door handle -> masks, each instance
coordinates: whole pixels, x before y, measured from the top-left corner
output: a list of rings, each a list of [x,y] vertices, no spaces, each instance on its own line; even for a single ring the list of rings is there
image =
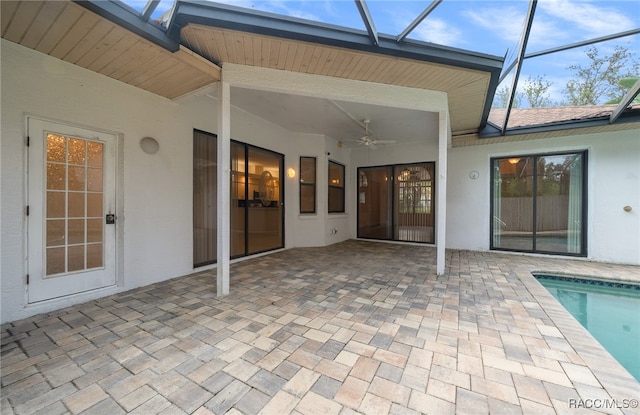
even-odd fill
[[[106,224],[115,224],[115,220],[116,220],[115,214],[106,214],[105,221]]]

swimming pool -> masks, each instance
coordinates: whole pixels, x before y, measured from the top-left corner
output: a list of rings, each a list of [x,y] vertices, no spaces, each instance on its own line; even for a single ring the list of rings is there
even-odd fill
[[[618,282],[603,281],[560,276],[534,275],[538,280],[611,354],[615,358],[640,382],[640,285]]]

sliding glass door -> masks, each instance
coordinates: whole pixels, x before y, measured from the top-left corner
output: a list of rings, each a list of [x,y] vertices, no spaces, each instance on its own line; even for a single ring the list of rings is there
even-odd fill
[[[393,194],[393,167],[389,166],[375,167],[360,168],[358,172],[359,187],[358,206],[358,237],[362,238],[383,239],[389,240],[393,238],[393,218],[392,214],[393,204],[392,198]]]
[[[196,130],[194,131],[193,152],[193,258],[194,267],[215,263],[217,258],[217,139],[215,135]]]
[[[231,166],[232,170],[231,197],[231,257],[238,257],[276,249],[284,247],[284,208],[283,204],[284,196],[283,191],[284,155],[239,142],[231,142]]]
[[[418,163],[411,164],[358,168],[358,237],[389,240],[434,243],[434,183],[433,181],[435,163]]]
[[[492,159],[492,211],[491,248],[496,249],[586,256],[586,235],[585,231],[586,203],[586,151],[576,153],[539,155]]]
[[[421,163],[419,164],[394,166],[395,190],[394,199],[398,205],[394,210],[394,240],[434,243],[434,220],[433,189],[434,163]]]
[[[283,178],[284,155],[242,143],[231,141],[231,174],[230,253],[231,257],[239,257],[284,247],[284,235]],[[218,199],[217,176],[217,140],[216,135],[194,130],[193,159],[193,257],[194,268],[217,262],[217,207]]]

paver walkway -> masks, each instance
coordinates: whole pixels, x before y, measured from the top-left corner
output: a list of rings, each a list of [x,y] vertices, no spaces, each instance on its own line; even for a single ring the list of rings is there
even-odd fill
[[[596,399],[617,404],[608,413],[640,413],[622,400],[640,398],[640,384],[624,371],[531,276],[530,269],[640,280],[639,267],[591,263],[584,261],[447,250],[447,275],[435,276],[435,251],[433,247],[349,241],[324,248],[293,249],[236,263],[231,266],[231,295],[216,299],[215,271],[198,273],[2,326],[1,414],[184,414],[310,414],[589,413],[593,410],[573,407]]]

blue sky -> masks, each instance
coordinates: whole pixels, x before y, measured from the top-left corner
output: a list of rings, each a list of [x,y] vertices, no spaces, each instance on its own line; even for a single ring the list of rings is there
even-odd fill
[[[507,56],[508,64],[517,50],[528,5],[528,0],[444,0],[409,36],[410,38],[498,56]],[[527,52],[534,52],[628,30],[640,28],[640,0],[539,0]],[[225,0],[220,2],[253,9],[359,29],[365,29],[353,0],[307,0],[303,1],[259,0]],[[570,64],[584,64],[584,47],[545,57],[526,60],[520,79],[541,75],[553,83],[550,93],[553,99],[561,100],[563,87],[572,74],[566,70]],[[401,33],[432,1],[410,1],[368,0],[367,4],[378,32],[393,35]],[[640,60],[640,34],[598,44],[601,55],[607,55],[618,45],[628,48]],[[173,0],[163,0],[154,16],[160,14],[173,4]],[[130,4],[144,5],[146,0],[125,0]]]

